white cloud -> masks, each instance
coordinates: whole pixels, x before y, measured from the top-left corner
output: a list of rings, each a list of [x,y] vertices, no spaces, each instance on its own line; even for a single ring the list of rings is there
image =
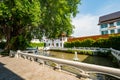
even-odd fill
[[[77,15],[77,17],[72,19],[72,24],[75,26],[74,33],[71,35],[77,37],[83,36],[87,36],[101,34],[99,32],[98,19],[100,17],[96,16],[95,16],[87,14],[88,15],[79,15],[79,18]]]

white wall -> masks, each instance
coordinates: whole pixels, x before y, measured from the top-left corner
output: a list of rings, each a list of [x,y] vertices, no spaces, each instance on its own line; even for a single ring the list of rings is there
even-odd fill
[[[62,47],[63,49],[64,45],[64,42],[67,42],[67,37],[61,37],[63,38],[54,39],[50,40],[52,39],[48,39],[44,40],[46,45],[46,47]]]

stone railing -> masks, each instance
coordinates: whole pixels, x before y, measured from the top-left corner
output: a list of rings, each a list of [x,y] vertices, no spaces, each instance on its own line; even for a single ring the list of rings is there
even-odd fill
[[[79,62],[67,60],[55,58],[49,57],[38,55],[31,54],[20,52],[22,51],[16,51],[18,52],[14,55],[18,58],[22,58],[30,60],[34,62],[35,61],[40,63],[41,64],[46,65],[44,64],[50,61],[55,63],[54,69],[57,69],[61,71],[62,66],[64,65],[73,66],[77,68],[75,69],[79,69],[79,75],[83,77],[89,77],[88,73],[91,72],[96,73],[100,73],[110,75],[116,77],[120,79],[120,69],[108,67],[101,66],[90,64]]]
[[[48,51],[49,50],[58,50],[62,51],[75,50],[81,50],[90,51],[94,53],[95,53],[94,56],[97,52],[100,52],[105,53],[110,52],[110,48],[105,48],[93,47],[77,47],[69,48],[65,48],[53,47],[49,47]]]
[[[118,59],[116,60],[119,60],[120,62],[120,51],[118,50],[114,50],[116,49],[111,48],[111,52],[114,57]]]

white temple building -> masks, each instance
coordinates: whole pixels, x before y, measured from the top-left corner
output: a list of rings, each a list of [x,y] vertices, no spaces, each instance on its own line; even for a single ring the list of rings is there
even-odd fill
[[[43,38],[43,42],[45,43],[45,47],[58,47],[63,48],[64,46],[64,42],[67,42],[67,37],[60,37],[62,38],[52,39]]]

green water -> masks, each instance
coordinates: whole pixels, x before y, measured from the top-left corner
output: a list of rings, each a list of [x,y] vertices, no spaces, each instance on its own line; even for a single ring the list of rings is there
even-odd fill
[[[117,64],[113,63],[111,59],[109,57],[105,57],[93,56],[85,55],[81,54],[77,54],[77,56],[79,60],[78,61],[86,63],[99,65],[104,66],[113,67],[118,68]],[[76,54],[71,53],[59,52],[52,51],[49,51],[45,52],[41,55],[43,55],[51,57],[60,58],[62,59],[73,60],[73,59],[75,55]],[[116,78],[108,75],[100,74],[92,73],[90,74],[89,74],[91,79],[94,80],[120,80]],[[63,69],[74,73],[78,73],[79,74],[78,70],[74,69],[73,67],[67,66],[63,66]]]
[[[113,63],[111,59],[108,57],[104,57],[92,56],[80,54],[77,54],[78,57],[80,62],[83,62],[93,64],[105,66],[118,68],[116,67],[118,67],[117,64]],[[46,53],[48,54],[48,55],[52,57],[61,58],[62,59],[73,60],[73,59],[75,55],[76,54],[70,53],[60,52],[50,51]]]

